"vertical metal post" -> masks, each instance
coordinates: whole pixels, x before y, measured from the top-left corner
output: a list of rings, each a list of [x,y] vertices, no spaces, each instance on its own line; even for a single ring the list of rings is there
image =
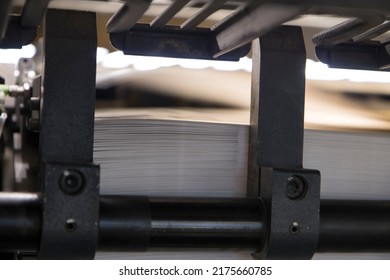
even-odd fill
[[[95,15],[91,13],[73,11],[49,10],[46,16],[45,39],[44,91],[40,135],[40,151],[43,161],[82,162],[88,163],[92,162],[93,152],[94,114],[96,69],[96,30]]]
[[[98,192],[99,180],[99,167],[92,164],[93,152],[94,116],[97,36],[96,31],[96,21],[94,13],[74,11],[56,10],[49,10],[46,15],[45,28],[45,42],[44,89],[41,112],[40,143],[40,156],[43,167],[42,181],[44,201],[43,210],[43,220],[39,258],[44,259],[92,259],[95,253],[97,241],[99,200]]]
[[[269,235],[262,251],[254,255],[256,258],[279,259],[301,259],[310,258],[315,250],[318,238],[319,224],[319,194],[320,176],[318,171],[302,169],[303,145],[305,79],[305,66],[306,56],[302,32],[299,27],[283,26],[253,42],[252,53],[253,62],[252,81],[251,122],[249,150],[248,196],[260,196],[264,201],[267,210],[268,218]]]

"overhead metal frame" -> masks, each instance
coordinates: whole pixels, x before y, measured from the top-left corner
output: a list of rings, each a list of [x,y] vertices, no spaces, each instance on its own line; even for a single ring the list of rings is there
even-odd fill
[[[3,0],[0,5],[0,48],[19,48],[32,42],[36,36],[38,27],[42,21],[44,15],[48,7],[50,0],[43,0],[37,1],[31,0],[27,0],[24,4],[21,15],[17,15],[10,16],[9,14],[12,9],[12,0]]]
[[[207,2],[191,17],[175,29],[175,37],[170,37],[171,41],[185,41],[188,36],[188,32],[209,32],[209,36],[215,38],[216,46],[210,49],[208,57],[216,59],[229,52],[246,44],[270,31],[285,22],[302,14],[334,14],[351,18],[336,26],[322,32],[313,37],[313,42],[317,45],[336,45],[347,41],[351,39],[362,40],[361,35],[367,32],[371,32],[372,28],[386,31],[387,25],[382,25],[390,12],[390,5],[382,2],[377,5],[363,1],[354,2],[343,1],[336,4],[332,1],[318,1],[314,4],[303,1],[242,1],[229,16],[223,19],[210,28],[198,28],[200,24],[211,14],[224,6],[229,1],[221,0]],[[143,0],[132,1],[128,0],[120,11],[112,17],[107,27],[115,46],[126,53],[131,54],[139,54],[139,50],[134,51],[131,44],[126,42],[135,42],[139,36],[137,32],[138,27],[136,23],[146,11],[149,1]],[[144,26],[143,31],[149,34],[165,34],[165,29],[172,30],[168,23],[189,1],[175,0],[147,26],[149,30]],[[167,44],[166,37],[157,35],[150,46]],[[147,48],[143,55],[152,55],[154,51]],[[197,58],[196,56],[189,54],[187,58]],[[160,55],[159,50],[156,46],[156,52]],[[156,40],[160,40],[162,42],[156,44]],[[128,12],[120,12],[124,9]]]

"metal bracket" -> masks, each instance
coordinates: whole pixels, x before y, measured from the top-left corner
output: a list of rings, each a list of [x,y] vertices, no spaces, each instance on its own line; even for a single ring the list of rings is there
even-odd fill
[[[44,202],[43,211],[43,223],[39,255],[39,259],[92,259],[96,250],[97,242],[99,203],[99,167],[92,164],[93,152],[95,90],[96,64],[96,52],[97,42],[95,13],[59,10],[49,10],[46,15],[45,38],[45,69],[43,97],[41,101],[40,144],[40,156],[43,167],[42,180]]]
[[[97,245],[99,213],[99,166],[95,165],[77,165],[46,163],[44,174],[45,174],[44,183],[45,190],[43,200],[43,219],[40,250],[39,255],[39,259],[93,259]]]
[[[37,32],[37,27],[25,27],[21,26],[21,20],[22,20],[20,16],[11,16],[8,23],[8,27],[6,30],[5,36],[0,41],[0,48],[21,48],[25,45],[29,44],[35,39]]]
[[[253,64],[252,77],[251,122],[249,151],[248,192],[249,196],[260,196],[264,201],[266,207],[268,219],[268,239],[262,251],[254,254],[254,258],[279,259],[302,259],[311,258],[316,248],[319,233],[320,175],[318,171],[302,169],[303,147],[305,77],[305,64],[306,58],[305,49],[301,27],[283,26],[253,42],[252,53]]]
[[[260,252],[255,254],[255,258],[278,259],[307,259],[311,258],[316,249],[319,233],[319,220],[320,198],[319,190],[320,182],[320,171],[303,169],[297,170],[286,170],[261,167],[260,190],[260,196],[263,200],[269,216],[268,223],[269,230],[265,248]]]
[[[195,30],[183,31],[178,27],[172,26],[165,26],[161,28],[152,28],[147,24],[136,24],[131,30],[126,33],[111,33],[110,38],[111,42],[115,48],[122,50],[126,54],[184,58],[205,59],[213,60],[217,58],[213,57],[219,50],[216,38],[216,33],[206,28],[196,28]],[[250,51],[250,45],[247,44],[218,57],[218,60],[237,61],[244,56]]]
[[[390,42],[382,43],[378,41],[366,41],[359,43],[346,43],[334,46],[316,46],[316,52],[317,58],[322,62],[327,64],[331,67],[340,68],[353,69],[370,70],[377,71],[381,70],[386,71],[390,71]]]

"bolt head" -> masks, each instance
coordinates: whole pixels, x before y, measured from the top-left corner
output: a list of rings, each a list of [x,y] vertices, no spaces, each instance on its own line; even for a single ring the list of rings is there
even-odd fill
[[[62,190],[63,191],[68,194],[76,194],[82,190],[84,186],[84,180],[83,176],[79,171],[72,169],[65,169],[60,176],[59,185]]]
[[[76,221],[72,218],[68,218],[70,219],[67,219],[64,225],[65,231],[69,233],[72,233],[76,231],[77,229],[77,225]]]
[[[290,233],[293,234],[298,234],[300,230],[299,224],[297,222],[293,222],[290,227]]]
[[[287,179],[286,192],[287,197],[291,199],[301,199],[306,195],[307,189],[307,185],[305,181],[301,177],[297,176],[293,175],[295,176],[292,176]]]

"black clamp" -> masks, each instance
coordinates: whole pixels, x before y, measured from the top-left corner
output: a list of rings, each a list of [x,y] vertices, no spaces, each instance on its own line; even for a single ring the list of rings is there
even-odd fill
[[[252,76],[251,127],[250,133],[249,154],[248,191],[249,195],[261,197],[266,207],[268,222],[268,235],[262,250],[254,255],[255,258],[270,259],[310,259],[314,253],[318,242],[319,230],[320,186],[320,173],[315,170],[308,170],[302,168],[304,121],[305,69],[306,55],[301,27],[283,26],[252,43],[253,67]]]
[[[43,198],[43,220],[39,258],[44,259],[93,259],[97,245],[99,214],[99,166],[95,165],[73,165],[50,163],[46,163],[44,173],[44,182],[45,190]]]
[[[305,169],[297,170],[289,170],[269,168],[261,168],[260,189],[260,196],[263,200],[269,217],[268,226],[269,230],[266,245],[263,251],[255,254],[255,258],[278,259],[310,259],[315,251],[317,246],[319,233],[319,214],[320,198],[319,194],[320,178],[320,173],[316,170],[309,170]]]

